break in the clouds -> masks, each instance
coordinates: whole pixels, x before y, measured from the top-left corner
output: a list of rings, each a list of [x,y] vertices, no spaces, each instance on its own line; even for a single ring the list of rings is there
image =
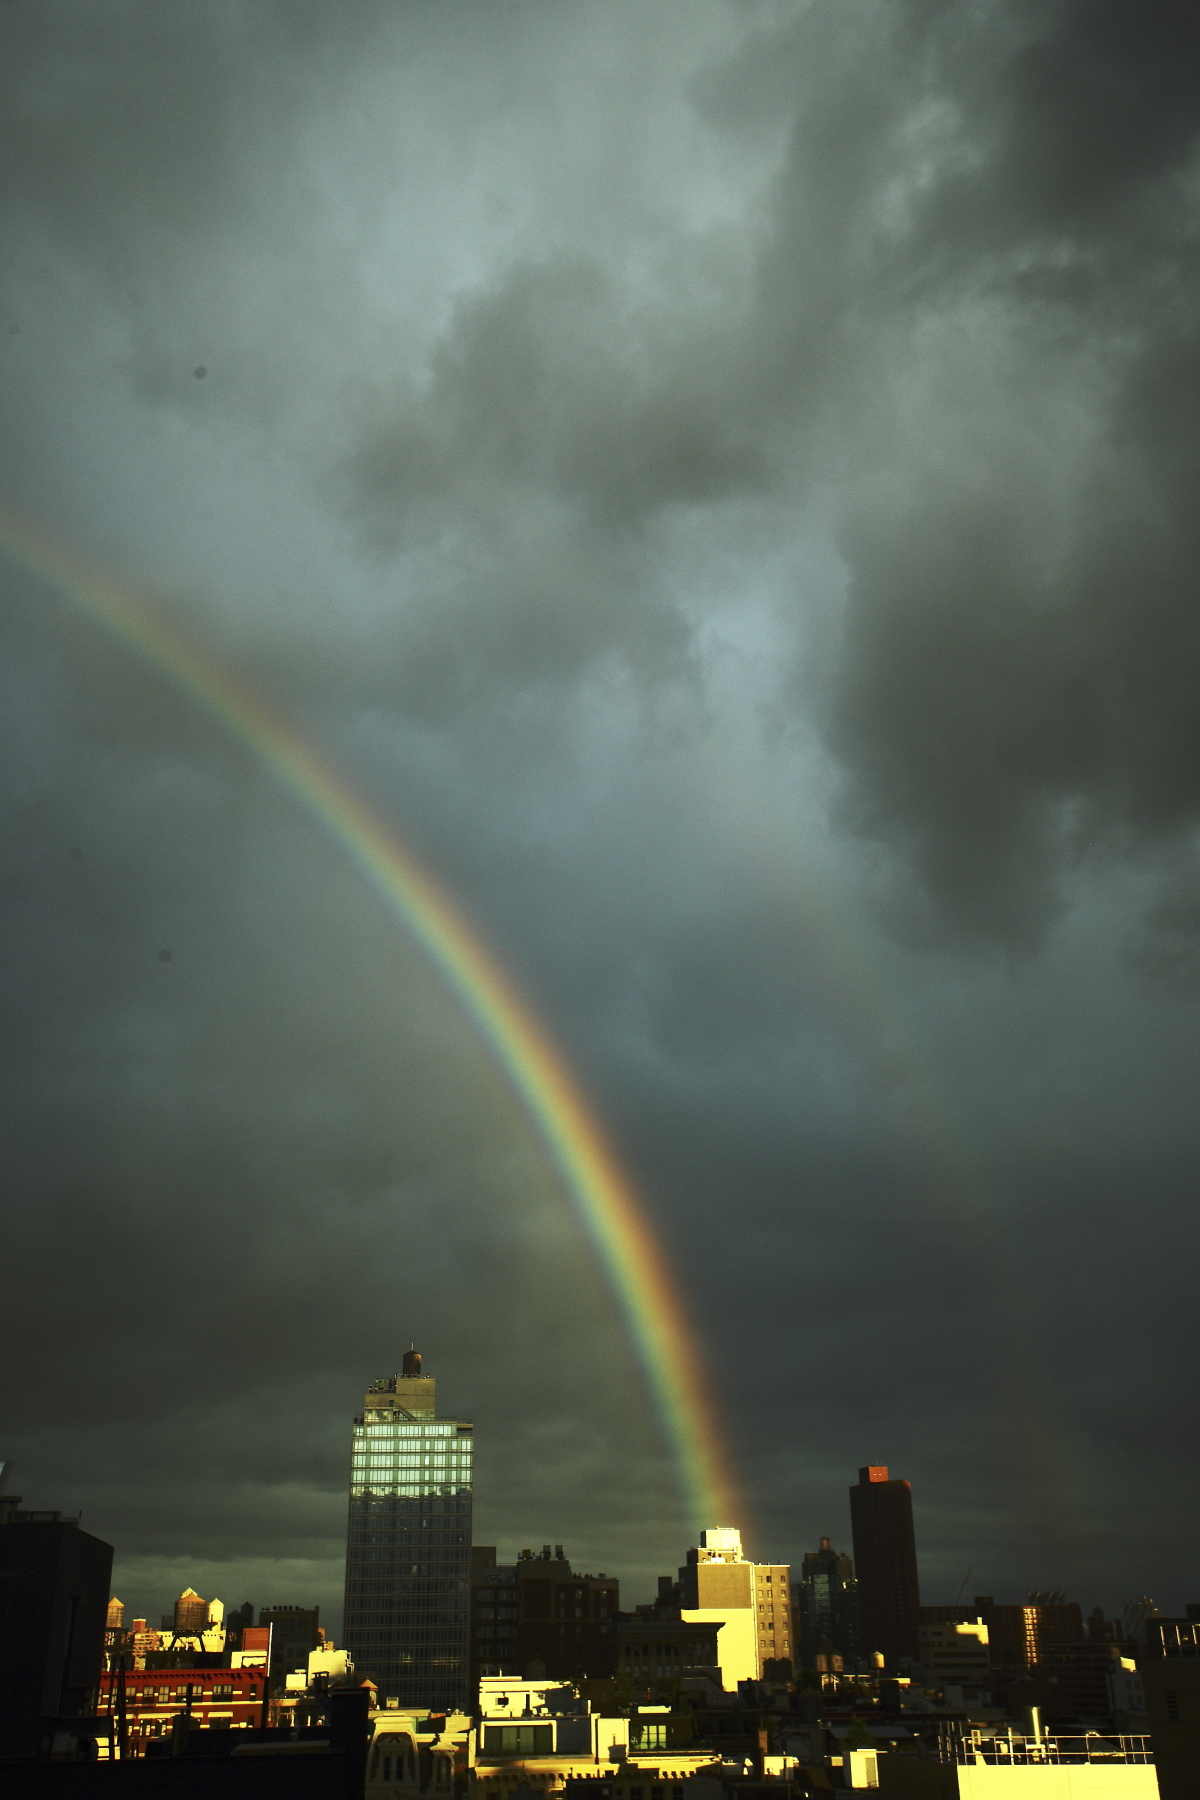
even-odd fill
[[[546,1015],[638,1180],[697,1323],[763,1552],[787,1555],[847,1529],[843,1489],[862,1460],[887,1460],[914,1481],[927,1592],[1072,1586],[1082,1601],[1187,1597],[1191,1451],[1170,1448],[1170,1422],[1194,1402],[1180,1326],[1192,1225],[1197,968],[1196,232],[1200,30],[1178,7],[1116,4],[762,4],[210,6],[14,4],[1,8],[4,155],[0,479],[6,504],[99,565],[145,587],[313,735],[438,869]],[[348,1420],[363,1385],[418,1337],[451,1405],[479,1420],[478,1534],[508,1550],[549,1539],[638,1586],[682,1556],[682,1510],[619,1314],[507,1085],[403,932],[242,748],[64,601],[8,569],[3,629],[4,984],[10,1445],[37,1503],[75,1505],[116,1543],[125,1598],[156,1613],[188,1581],[229,1600],[338,1602]]]

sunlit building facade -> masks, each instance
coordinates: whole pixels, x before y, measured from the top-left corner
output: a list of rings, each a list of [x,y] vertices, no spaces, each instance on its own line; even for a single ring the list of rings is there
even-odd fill
[[[468,1700],[473,1427],[470,1422],[437,1417],[435,1378],[422,1375],[419,1352],[406,1353],[401,1374],[375,1382],[365,1396],[363,1414],[354,1422],[346,1574],[344,1640],[359,1676],[375,1681],[381,1700],[396,1699],[401,1708],[453,1709]]]
[[[744,1558],[739,1530],[732,1528],[711,1528],[702,1532],[700,1545],[688,1551],[688,1563],[679,1570],[680,1616],[687,1623],[720,1625],[718,1653],[724,1687],[733,1690],[741,1679],[760,1679],[787,1672],[793,1657],[790,1598],[790,1570],[787,1564],[753,1564]]]

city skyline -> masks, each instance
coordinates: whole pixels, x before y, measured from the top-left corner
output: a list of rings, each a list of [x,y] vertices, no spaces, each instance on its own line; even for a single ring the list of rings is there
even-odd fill
[[[847,1486],[868,1458],[910,1480],[923,1599],[1059,1590],[1111,1614],[1146,1593],[1174,1614],[1200,1589],[1189,1498],[1198,1478],[1189,1276],[1197,1251],[1200,756],[1196,753],[1197,311],[1188,187],[1200,146],[1194,25],[1164,8],[1005,0],[626,0],[622,6],[363,0],[165,8],[145,0],[0,6],[0,113],[13,137],[0,184],[0,1102],[5,1206],[3,1452],[30,1507],[63,1508],[117,1548],[117,1590],[140,1608],[183,1590],[341,1612],[347,1418],[413,1341],[434,1357],[448,1414],[479,1421],[474,1534],[508,1553],[549,1539],[647,1598],[704,1528],[738,1528],[753,1558],[798,1566],[823,1536],[848,1546]]]
[[[399,1598],[382,1601],[378,1598],[380,1569],[376,1565],[380,1556],[395,1558],[397,1550],[370,1548],[386,1541],[391,1546],[402,1521],[396,1508],[429,1511],[431,1502],[440,1517],[408,1521],[422,1525],[421,1535],[441,1546],[440,1528],[451,1525],[463,1542],[459,1557],[464,1597],[457,1643],[461,1637],[464,1669],[469,1658],[466,1629],[470,1612],[465,1599],[471,1585],[488,1577],[475,1572],[473,1553],[482,1540],[474,1527],[474,1497],[475,1443],[474,1424],[437,1413],[437,1377],[422,1370],[422,1354],[414,1350],[403,1353],[401,1370],[396,1375],[376,1377],[367,1389],[364,1413],[355,1416],[346,1529],[347,1551],[338,1573],[336,1596],[316,1601],[312,1617],[324,1611],[330,1637],[350,1651],[363,1669],[373,1670],[382,1663],[377,1628],[385,1623],[384,1612],[403,1610],[405,1582],[388,1586]],[[845,1527],[839,1541],[853,1548],[869,1571],[868,1583],[884,1581],[889,1595],[864,1603],[859,1562],[837,1549],[826,1532],[781,1563],[759,1550],[748,1564],[776,1570],[784,1582],[789,1561],[793,1572],[786,1603],[792,1608],[791,1638],[771,1642],[774,1653],[791,1655],[797,1666],[810,1666],[817,1641],[815,1637],[804,1648],[799,1585],[811,1569],[839,1567],[855,1589],[850,1641],[857,1646],[853,1654],[866,1656],[871,1631],[888,1655],[915,1655],[917,1606],[950,1612],[975,1602],[962,1598],[969,1584],[972,1596],[988,1585],[970,1566],[954,1595],[931,1591],[922,1583],[918,1597],[917,1583],[922,1562],[920,1544],[913,1531],[914,1504],[909,1481],[889,1478],[887,1465],[865,1465],[858,1470],[858,1482],[849,1488]],[[1087,1594],[1069,1596],[1074,1607],[1088,1613],[1094,1603],[1117,1618],[1140,1616],[1152,1606],[1167,1617],[1182,1615],[1185,1603],[1130,1591],[1119,1604]],[[625,1583],[624,1605],[637,1609],[662,1596],[664,1576],[660,1570],[650,1577],[642,1572],[650,1566],[644,1562],[631,1581],[609,1555],[613,1580]],[[740,1527],[709,1527],[699,1533],[699,1543],[717,1545],[716,1551],[689,1549],[689,1560],[715,1555],[719,1564],[730,1554],[735,1564],[741,1564],[744,1551]],[[265,1618],[281,1606],[287,1613],[312,1602],[312,1593],[322,1591],[312,1585],[293,1587],[245,1603],[252,1618],[257,1609]],[[1017,1611],[1025,1601],[1043,1601],[1046,1590],[1020,1582],[999,1597],[1002,1605]],[[144,1616],[155,1629],[157,1592],[146,1599],[142,1593],[134,1602],[119,1597],[125,1619]],[[233,1602],[203,1601],[190,1584],[174,1603],[175,1629],[179,1629],[180,1606],[233,1609]],[[883,1495],[888,1504],[878,1521],[856,1504],[864,1487],[868,1496]],[[892,1588],[912,1592],[901,1603],[901,1616],[908,1619],[909,1645],[905,1631],[888,1622],[897,1604]],[[385,1657],[382,1662],[386,1685],[408,1693],[409,1685]],[[115,1545],[113,1592],[122,1586],[120,1547]],[[355,1602],[363,1619],[350,1615],[351,1583],[362,1597]],[[193,1571],[205,1565],[184,1556],[178,1564]],[[414,1457],[412,1443],[400,1441],[402,1432],[420,1440]],[[456,1448],[451,1452],[441,1434],[454,1433]],[[791,1542],[804,1540],[804,1526],[794,1528]],[[841,1654],[840,1635],[835,1632],[832,1647]],[[523,1531],[530,1545],[536,1541],[536,1531]],[[440,1558],[447,1553],[438,1546],[427,1553]],[[456,1516],[443,1519],[439,1513],[448,1506]],[[904,1501],[899,1513],[892,1517],[898,1503],[893,1494]],[[527,1544],[520,1551],[521,1557],[534,1554]],[[369,1447],[373,1432],[380,1440],[379,1446]],[[420,1577],[412,1590],[424,1592]],[[504,1564],[504,1549],[500,1546],[498,1561]],[[684,1582],[688,1570],[680,1568],[680,1580]],[[575,1561],[581,1570],[584,1558],[576,1555]],[[697,1604],[683,1595],[682,1605]],[[395,1626],[389,1634],[389,1643],[397,1636]],[[376,1422],[366,1431],[363,1420]],[[424,1471],[414,1467],[423,1457]],[[429,1669],[421,1677],[428,1687]],[[829,1606],[827,1593],[819,1605]],[[547,1540],[542,1555],[550,1555]],[[726,1541],[735,1548],[726,1552]],[[139,1604],[148,1609],[139,1615]]]

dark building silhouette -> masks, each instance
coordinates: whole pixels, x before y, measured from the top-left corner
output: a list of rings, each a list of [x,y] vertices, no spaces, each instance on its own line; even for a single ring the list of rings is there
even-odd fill
[[[271,1626],[270,1653],[270,1684],[272,1694],[283,1693],[288,1672],[303,1668],[307,1671],[307,1658],[318,1645],[319,1609],[289,1605],[261,1609],[259,1616],[259,1627]]]
[[[848,1663],[856,1662],[862,1654],[860,1630],[858,1591],[852,1558],[834,1549],[829,1537],[822,1537],[818,1550],[805,1553],[800,1579],[793,1585],[793,1617],[799,1632],[801,1661],[810,1668],[825,1644]]]
[[[472,1630],[474,1679],[485,1671],[559,1680],[606,1677],[615,1672],[619,1585],[616,1577],[574,1573],[560,1546],[545,1545],[539,1556],[524,1550],[515,1564],[497,1565],[493,1547],[479,1546],[472,1551]]]
[[[889,1669],[919,1656],[919,1590],[910,1483],[890,1478],[887,1466],[869,1465],[859,1470],[859,1483],[850,1489],[850,1505],[863,1651],[867,1657],[881,1652]]]
[[[472,1423],[437,1415],[435,1379],[421,1374],[421,1355],[414,1350],[404,1355],[402,1374],[377,1380],[365,1396],[363,1412],[354,1422],[346,1575],[344,1638],[360,1677],[374,1680],[381,1700],[396,1698],[401,1707],[427,1707],[437,1712],[467,1705],[469,1676],[469,1588],[472,1523]]]
[[[19,1497],[0,1495],[0,1757],[34,1757],[54,1732],[91,1711],[100,1680],[113,1556],[113,1547],[81,1530],[77,1520],[63,1519],[57,1511],[21,1511]]]

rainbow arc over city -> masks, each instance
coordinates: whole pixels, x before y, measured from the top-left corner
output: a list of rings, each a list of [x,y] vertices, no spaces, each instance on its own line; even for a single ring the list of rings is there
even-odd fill
[[[473,1023],[528,1114],[609,1280],[643,1370],[676,1465],[690,1528],[740,1522],[743,1509],[684,1305],[658,1238],[571,1072],[533,1011],[461,910],[390,826],[289,720],[237,674],[134,589],[111,580],[7,511],[0,510],[0,554],[43,587],[72,602],[242,742],[334,843],[414,937]]]

